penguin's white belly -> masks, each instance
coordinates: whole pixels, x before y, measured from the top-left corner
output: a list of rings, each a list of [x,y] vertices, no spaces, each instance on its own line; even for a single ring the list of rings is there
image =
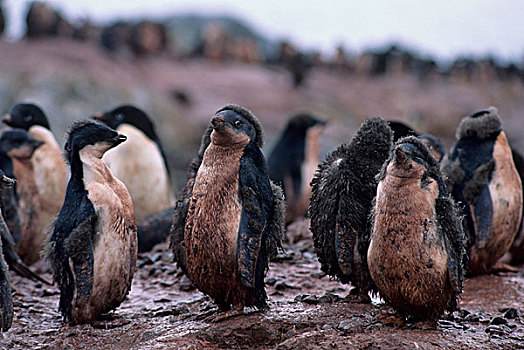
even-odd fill
[[[160,211],[167,208],[172,205],[172,199],[170,184],[170,180],[168,176],[164,161],[157,145],[136,128],[126,125],[118,127],[118,131],[128,137],[127,141],[115,148],[108,151],[105,155],[103,159],[110,168],[113,174],[125,184],[129,191],[134,205],[135,213],[135,217],[137,221],[152,213]]]

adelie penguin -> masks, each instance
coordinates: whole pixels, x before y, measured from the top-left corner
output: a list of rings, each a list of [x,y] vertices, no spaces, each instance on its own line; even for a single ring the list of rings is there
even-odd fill
[[[261,123],[248,109],[235,105],[227,105],[216,112],[204,134],[199,153],[189,167],[187,185],[177,203],[171,235],[171,246],[174,252],[175,260],[199,290],[213,298],[222,311],[228,310],[233,306],[234,310],[220,317],[227,317],[241,312],[245,306],[265,309],[267,305],[264,281],[270,258],[281,244],[284,228],[284,201],[281,189],[269,180],[267,165],[260,149],[264,143]]]
[[[321,164],[313,182],[313,194],[310,207],[311,225],[315,246],[323,271],[345,283],[351,282],[360,300],[370,302],[368,292],[378,292],[394,308],[404,316],[410,316],[420,320],[435,320],[445,309],[453,310],[456,306],[456,296],[462,288],[464,249],[464,237],[457,212],[452,201],[446,195],[436,161],[422,142],[414,137],[403,138],[391,153],[392,131],[381,118],[373,117],[365,121],[349,145],[342,145]]]
[[[106,153],[104,160],[109,166],[114,175],[126,185],[133,200],[136,220],[140,221],[148,215],[161,211],[173,205],[173,198],[171,190],[171,182],[168,164],[161,142],[156,133],[153,121],[145,112],[131,105],[122,105],[108,112],[95,114],[93,118],[127,136],[128,140],[125,144]]]
[[[283,187],[286,200],[286,223],[290,223],[306,214],[311,194],[311,188],[309,184],[319,163],[320,149],[320,136],[326,123],[312,115],[303,113],[291,117],[284,130],[268,158],[269,175],[270,179]]]
[[[465,231],[469,232],[470,246],[470,256],[468,272],[473,275],[489,272],[499,268],[495,264],[510,248],[519,228],[522,214],[522,183],[514,163],[511,150],[496,109],[492,107],[464,118],[458,127],[456,134],[457,142],[442,164],[442,171],[448,180],[447,185],[448,189],[455,199],[461,203],[465,217]]]
[[[20,129],[12,129],[4,132],[0,138],[0,148],[3,153],[10,157],[13,167],[13,173],[17,181],[16,187],[17,207],[17,212],[20,224],[20,236],[17,245],[17,252],[24,262],[29,265],[39,260],[41,251],[45,245],[45,234],[43,229],[40,229],[41,220],[40,216],[41,212],[41,205],[40,194],[36,182],[36,175],[31,158],[36,149],[42,146],[43,142],[34,138],[24,130]]]
[[[64,199],[67,181],[68,176],[66,166],[62,157],[61,149],[52,132],[47,117],[41,108],[34,104],[26,103],[22,103],[13,106],[2,120],[5,124],[13,128],[19,128],[25,130],[33,137],[42,142],[42,145],[35,151],[31,157],[31,161],[35,175],[34,179],[39,198],[38,215],[38,222],[34,224],[35,235],[39,235],[58,213],[62,205]],[[33,262],[24,259],[27,263],[31,264]]]
[[[136,226],[131,198],[124,184],[114,177],[102,158],[105,152],[125,141],[125,136],[103,125],[88,121],[81,121],[73,124],[68,132],[64,153],[64,157],[69,165],[71,174],[63,206],[55,222],[50,228],[51,233],[46,253],[46,257],[52,270],[54,279],[60,290],[59,309],[65,320],[72,324],[90,323],[99,315],[110,311],[119,306],[129,292],[136,267],[137,247]]]
[[[461,293],[466,260],[466,237],[462,228],[460,209],[447,194],[439,167],[439,164],[422,141],[412,136],[398,141],[389,160],[384,165],[378,177],[379,181],[372,214],[372,232],[367,253],[367,263],[371,277],[383,299],[404,316],[411,316],[415,320],[426,320],[435,321],[445,310],[454,311],[458,307],[457,296]]]
[[[345,284],[350,283],[356,288],[352,291],[362,302],[371,302],[367,292],[376,290],[367,268],[367,248],[371,231],[369,219],[372,209],[372,200],[376,196],[377,182],[375,176],[379,173],[384,162],[388,159],[392,145],[393,134],[387,122],[378,117],[371,117],[363,123],[349,144],[343,144],[330,154],[320,165],[311,183],[312,195],[309,209],[310,223],[315,249],[323,272],[338,279]]]

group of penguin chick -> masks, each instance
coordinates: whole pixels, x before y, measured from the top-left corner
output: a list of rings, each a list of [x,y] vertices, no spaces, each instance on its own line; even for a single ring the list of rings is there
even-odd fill
[[[146,232],[143,237],[158,235],[169,229],[174,260],[200,291],[210,296],[224,313],[221,317],[241,313],[244,307],[267,308],[264,280],[271,259],[282,245],[286,222],[305,212],[310,193],[309,215],[315,248],[323,271],[345,283],[351,282],[360,301],[370,302],[369,293],[377,293],[402,315],[422,320],[435,320],[446,310],[452,311],[458,307],[457,296],[461,293],[464,275],[488,272],[512,244],[519,228],[522,212],[522,185],[496,110],[490,109],[465,118],[458,127],[456,146],[441,161],[442,147],[434,137],[405,137],[393,143],[395,126],[378,117],[371,117],[363,123],[349,144],[343,144],[318,165],[319,132],[324,122],[306,115],[299,115],[288,124],[289,134],[275,146],[267,165],[262,150],[264,139],[261,123],[251,111],[236,105],[227,105],[216,112],[204,133],[198,153],[188,168],[186,184],[173,208],[168,169],[164,152],[149,117],[135,107],[125,106],[93,117],[102,123],[85,120],[73,123],[66,136],[64,155],[70,174],[62,206],[44,232],[45,255],[60,291],[59,310],[69,324],[87,323],[117,307],[129,292],[136,267],[138,231]],[[34,123],[39,108],[33,105],[16,105],[5,123],[29,131],[24,140],[14,142],[16,130],[5,131],[0,140],[0,150],[12,161],[2,164],[17,180],[17,187],[28,187],[15,198],[2,199],[2,207],[14,201],[21,207],[23,194],[27,192],[41,198],[37,181],[23,181],[27,174],[36,174],[34,153],[50,141],[30,136],[33,128],[50,130],[47,122]],[[11,299],[5,265],[1,260],[2,317],[5,325]],[[137,163],[149,157],[146,168],[159,174],[149,183],[132,180],[139,175]],[[12,231],[20,227],[20,243],[28,226],[21,214],[9,227]],[[31,202],[29,211],[35,215],[44,205]],[[284,193],[281,184],[285,189],[287,204],[294,213],[286,217]],[[299,146],[288,146],[289,139],[298,134]],[[54,148],[43,159],[50,162]],[[290,156],[283,150],[291,148],[296,151]],[[150,202],[139,195],[149,192]]]

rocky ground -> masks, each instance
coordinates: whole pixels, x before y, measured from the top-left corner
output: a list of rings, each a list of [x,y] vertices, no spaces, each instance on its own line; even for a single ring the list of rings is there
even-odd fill
[[[524,281],[523,272],[502,275],[488,275],[466,280],[460,304],[462,311],[443,317],[434,329],[423,324],[400,324],[400,319],[391,315],[393,310],[376,299],[374,303],[368,305],[356,303],[349,294],[349,287],[330,279],[321,272],[310,239],[306,238],[285,246],[285,251],[272,263],[266,280],[271,309],[263,313],[249,310],[243,315],[217,322],[213,319],[220,314],[209,298],[193,288],[190,282],[173,264],[166,244],[159,245],[153,252],[141,255],[138,262],[138,270],[129,297],[116,311],[89,325],[71,327],[62,323],[57,307],[59,295],[57,289],[11,275],[15,294],[15,317],[12,328],[1,336],[0,346],[9,349],[182,349],[307,349],[319,348],[392,349],[398,348],[425,349],[515,349],[524,347],[524,327],[520,312],[524,310]]]

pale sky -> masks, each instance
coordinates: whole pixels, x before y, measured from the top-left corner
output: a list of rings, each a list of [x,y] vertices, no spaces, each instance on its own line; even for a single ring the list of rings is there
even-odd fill
[[[524,0],[441,0],[437,1],[403,0],[338,1],[334,0],[127,0],[47,0],[55,7],[60,9],[69,18],[89,18],[97,23],[117,18],[158,17],[179,13],[224,14],[236,15],[250,23],[260,32],[271,38],[288,38],[303,48],[315,48],[329,54],[339,42],[354,52],[393,41],[397,41],[439,58],[451,58],[459,54],[483,55],[492,53],[501,58],[524,62]],[[10,31],[11,35],[20,35],[23,27],[23,17],[29,0],[4,0],[10,15],[14,17]]]

